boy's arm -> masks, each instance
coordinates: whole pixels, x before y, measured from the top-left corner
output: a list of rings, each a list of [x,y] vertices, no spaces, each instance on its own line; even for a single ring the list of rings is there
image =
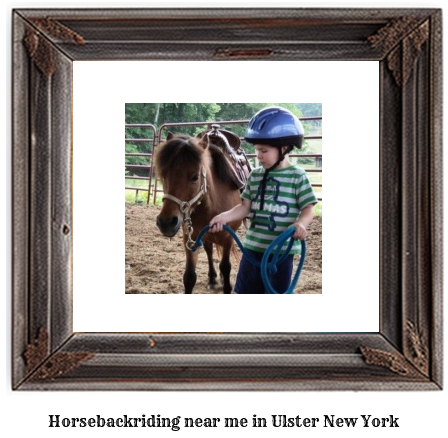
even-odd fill
[[[295,239],[302,240],[307,237],[307,228],[312,221],[314,217],[314,204],[310,204],[303,209],[298,219],[294,222],[295,232],[293,236]]]
[[[242,203],[236,206],[231,209],[216,216],[209,222],[210,232],[217,232],[222,231],[223,225],[230,222],[242,220],[248,216],[250,212],[251,202],[245,199],[242,199]]]

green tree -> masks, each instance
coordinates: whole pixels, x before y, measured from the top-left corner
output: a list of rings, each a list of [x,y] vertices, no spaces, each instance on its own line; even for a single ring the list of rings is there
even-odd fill
[[[249,120],[254,114],[263,108],[270,106],[281,106],[287,108],[299,117],[304,115],[304,110],[313,111],[308,105],[321,105],[317,104],[272,103],[125,103],[125,124],[153,124],[157,129],[165,123],[200,122],[217,122]],[[149,153],[152,148],[152,142],[126,141],[125,148],[127,153]],[[125,135],[127,139],[143,139],[152,137],[152,131],[146,128],[136,127],[127,127]],[[169,129],[174,132],[194,136],[205,129],[205,126],[185,126]],[[243,124],[221,124],[222,129],[230,130],[243,139],[247,124]],[[143,157],[126,157],[126,164],[148,164],[148,160]],[[254,152],[253,146],[247,143],[243,143],[244,149],[250,153]],[[305,135],[309,127],[305,123]]]
[[[303,116],[322,116],[322,103],[296,103],[297,108],[302,112]]]

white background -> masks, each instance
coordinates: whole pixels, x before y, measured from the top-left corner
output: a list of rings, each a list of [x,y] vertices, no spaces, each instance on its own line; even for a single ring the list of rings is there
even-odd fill
[[[5,43],[6,51],[5,87],[6,117],[1,121],[7,140],[2,161],[6,178],[4,197],[6,206],[4,219],[6,232],[2,235],[5,261],[2,265],[2,276],[5,280],[4,345],[2,349],[2,435],[7,436],[25,435],[37,437],[59,436],[79,436],[80,432],[76,429],[48,429],[48,415],[53,414],[69,417],[79,417],[100,415],[104,417],[126,415],[132,416],[158,414],[163,416],[202,417],[243,417],[251,419],[253,414],[268,418],[274,414],[284,414],[288,416],[321,417],[326,414],[344,417],[357,417],[364,414],[380,417],[392,415],[399,418],[400,429],[355,428],[277,429],[268,428],[262,430],[249,428],[230,431],[234,437],[276,436],[337,437],[381,436],[388,437],[429,436],[441,437],[447,435],[448,429],[445,419],[448,402],[446,391],[430,392],[336,392],[332,393],[320,392],[301,393],[291,392],[248,393],[188,392],[107,392],[80,393],[74,392],[42,392],[32,393],[11,391],[10,348],[11,331],[10,264],[11,245],[10,238],[11,227],[10,140],[10,10],[14,7],[50,7],[61,6],[74,7],[115,6],[130,7],[137,4],[89,3],[5,2]],[[338,2],[310,3],[264,3],[263,6],[275,6],[332,7],[336,6],[357,7],[442,7],[442,2],[427,2],[344,3]],[[137,429],[125,431],[118,429],[83,429],[81,435],[96,437],[168,436],[174,432],[168,430]],[[228,429],[219,428],[211,431],[206,429],[184,430],[175,433],[182,436],[223,436],[229,433]],[[245,2],[235,5],[241,7],[262,4]],[[162,3],[163,7],[176,6],[180,4]],[[225,6],[236,6],[229,3],[216,3]],[[120,120],[120,138],[122,138],[122,120]],[[209,6],[210,2],[201,6]]]
[[[221,62],[217,70],[217,63],[203,62],[82,62],[74,61],[74,184],[73,230],[74,240],[74,331],[177,331],[316,332],[378,332],[379,212],[379,66],[378,62]],[[323,178],[324,215],[323,220],[323,295],[248,296],[224,295],[124,295],[124,254],[125,234],[123,204],[123,130],[125,102],[209,102],[211,94],[217,102],[315,102],[323,102],[323,154],[325,158]],[[101,181],[108,181],[107,189],[97,196],[91,185],[96,185],[91,170],[91,162],[102,162]],[[226,86],[226,80],[236,74],[231,86]],[[190,71],[200,71],[201,75],[185,76]],[[181,263],[178,274],[181,279],[184,267]],[[342,150],[350,152],[342,157]]]

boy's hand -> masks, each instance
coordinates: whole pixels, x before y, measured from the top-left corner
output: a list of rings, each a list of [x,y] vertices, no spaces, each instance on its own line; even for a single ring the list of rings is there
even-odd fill
[[[310,204],[303,209],[301,213],[299,218],[294,222],[295,232],[293,237],[298,240],[304,240],[307,236],[307,227],[311,222],[314,216],[314,204]]]
[[[292,237],[298,240],[302,240],[306,238],[307,236],[307,232],[306,228],[300,221],[296,221],[294,224],[295,231]]]
[[[215,216],[209,223],[209,228],[210,226],[209,232],[215,233],[223,230],[223,225],[227,222],[223,221],[223,217],[221,213],[220,215]]]

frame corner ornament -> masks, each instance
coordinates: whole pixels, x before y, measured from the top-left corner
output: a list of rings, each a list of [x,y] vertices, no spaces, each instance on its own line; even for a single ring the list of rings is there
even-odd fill
[[[403,86],[407,83],[416,64],[416,60],[420,54],[422,46],[429,38],[429,19],[420,24],[420,19],[416,17],[400,17],[402,18],[392,20],[375,34],[368,37],[367,39],[372,48],[386,54],[387,65],[393,76],[398,86]],[[397,45],[397,37],[399,41]]]
[[[406,326],[406,338],[408,342],[408,346],[406,352],[409,359],[413,364],[420,372],[426,376],[429,376],[428,345],[425,342],[425,338],[412,321],[408,320]]]
[[[36,338],[32,343],[28,344],[25,352],[24,357],[26,365],[26,369],[27,373],[30,373],[38,367],[48,356],[49,342],[49,338],[48,331],[44,328],[40,328],[40,329]]]
[[[363,357],[367,365],[379,366],[388,368],[391,371],[401,376],[409,378],[424,378],[405,357],[400,354],[371,348],[365,346],[361,346],[360,349]]]
[[[28,345],[24,354],[27,373],[31,381],[38,380],[54,379],[63,375],[79,367],[81,363],[93,358],[96,354],[87,352],[57,352],[53,355],[49,354],[49,337],[48,332],[45,328],[41,328],[36,339],[32,343]]]
[[[55,70],[54,48],[47,38],[42,37],[42,34],[45,34],[52,38],[64,41],[72,42],[79,45],[85,45],[85,41],[83,37],[62,24],[56,20],[44,17],[45,18],[30,18],[29,23],[26,28],[23,42],[28,52],[30,58],[41,72],[47,77],[51,77]]]

